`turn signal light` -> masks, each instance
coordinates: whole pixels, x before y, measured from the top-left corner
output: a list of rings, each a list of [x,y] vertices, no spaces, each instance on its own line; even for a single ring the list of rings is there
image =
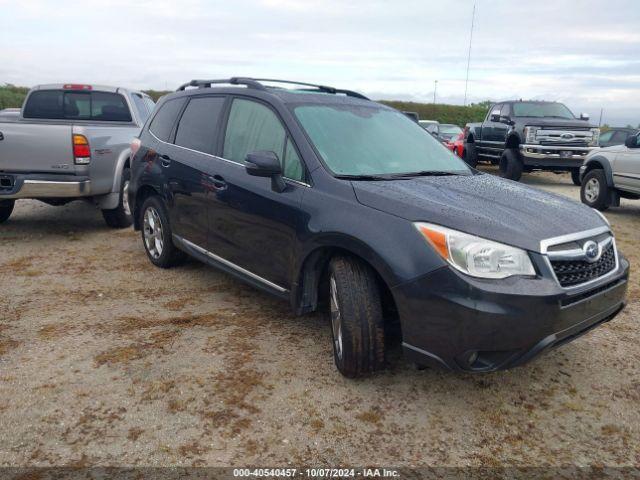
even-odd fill
[[[80,165],[85,165],[90,163],[91,157],[90,147],[87,138],[83,135],[77,134],[73,134],[73,152],[75,164]]]

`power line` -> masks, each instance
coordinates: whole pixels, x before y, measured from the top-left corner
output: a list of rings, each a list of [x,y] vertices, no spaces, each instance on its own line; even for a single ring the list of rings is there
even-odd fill
[[[472,15],[472,20],[471,25],[469,45],[468,52],[468,57],[466,75],[465,87],[464,102],[465,107],[467,103],[468,82],[469,78],[470,63],[472,44],[474,25],[476,6],[476,4],[474,3]]]

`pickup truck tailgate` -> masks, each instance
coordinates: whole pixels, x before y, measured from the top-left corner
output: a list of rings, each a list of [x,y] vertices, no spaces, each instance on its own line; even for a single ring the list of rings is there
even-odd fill
[[[0,122],[0,172],[17,172],[74,174],[75,169],[72,146],[72,125],[63,125],[14,122]]]

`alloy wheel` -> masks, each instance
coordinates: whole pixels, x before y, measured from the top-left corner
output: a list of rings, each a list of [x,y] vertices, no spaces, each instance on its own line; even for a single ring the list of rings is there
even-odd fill
[[[342,323],[341,313],[337,297],[337,287],[335,279],[332,275],[330,281],[330,302],[331,320],[335,351],[338,359],[342,360],[343,352]]]
[[[588,180],[585,186],[584,193],[585,197],[588,202],[593,203],[597,200],[600,193],[600,183],[596,178],[592,178]]]
[[[159,214],[154,207],[150,206],[146,210],[144,214],[144,222],[143,229],[144,239],[147,250],[152,257],[152,258],[157,259],[162,255],[164,243],[163,234],[163,229]]]

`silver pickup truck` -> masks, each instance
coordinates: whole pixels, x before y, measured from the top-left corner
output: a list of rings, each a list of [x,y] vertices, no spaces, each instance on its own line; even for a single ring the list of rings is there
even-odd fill
[[[0,115],[0,224],[10,217],[16,199],[37,199],[52,205],[61,205],[77,199],[86,199],[101,209],[106,223],[112,228],[123,228],[131,225],[131,215],[126,194],[129,180],[130,145],[155,106],[153,100],[144,93],[116,87],[70,84],[36,86],[28,94],[19,114]]]

